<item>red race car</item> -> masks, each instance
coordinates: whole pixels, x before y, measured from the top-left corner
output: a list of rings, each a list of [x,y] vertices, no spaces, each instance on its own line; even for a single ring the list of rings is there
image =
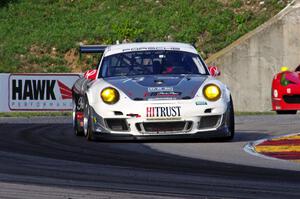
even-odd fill
[[[300,65],[294,70],[296,71],[289,71],[288,67],[283,67],[281,68],[281,72],[275,75],[273,79],[272,86],[272,109],[278,113],[276,114],[296,114],[298,109],[299,111],[300,109]]]

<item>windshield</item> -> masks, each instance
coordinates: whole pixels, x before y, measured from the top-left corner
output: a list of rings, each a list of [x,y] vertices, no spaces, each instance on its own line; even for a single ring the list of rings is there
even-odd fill
[[[129,52],[112,55],[104,58],[102,62],[99,76],[104,77],[127,76],[143,75],[170,74],[200,74],[207,75],[208,72],[201,59],[199,55],[191,53],[179,51],[137,51],[135,52]]]

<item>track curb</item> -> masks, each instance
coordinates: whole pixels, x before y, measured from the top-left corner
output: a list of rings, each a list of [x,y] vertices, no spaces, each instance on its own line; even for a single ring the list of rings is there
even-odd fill
[[[285,153],[291,153],[291,154],[296,152],[292,150],[289,151],[289,149],[295,146],[300,149],[300,144],[298,143],[293,143],[293,141],[300,141],[300,138],[296,139],[292,137],[300,137],[300,133],[291,133],[293,134],[289,134],[277,136],[273,136],[263,139],[248,143],[249,144],[245,145],[243,149],[248,153],[255,156],[267,159],[280,161],[287,162],[285,161],[299,162],[300,160],[300,153],[299,151],[299,155],[296,156],[296,159],[292,159],[281,157],[280,154]],[[288,144],[284,145],[284,151],[282,148],[280,152],[280,148],[275,152],[271,150],[269,152],[267,147],[267,149],[261,150],[262,145],[263,146],[270,146],[269,148],[272,149],[272,147],[277,147],[281,145],[276,144],[276,142],[281,141],[289,141]]]

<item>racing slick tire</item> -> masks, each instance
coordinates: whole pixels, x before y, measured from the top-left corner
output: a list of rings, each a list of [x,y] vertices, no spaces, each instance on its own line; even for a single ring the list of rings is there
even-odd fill
[[[92,122],[91,111],[88,101],[87,97],[85,98],[84,111],[84,135],[87,139],[89,141],[93,141],[94,139],[94,135],[92,127]]]
[[[76,104],[73,99],[74,104],[73,102],[73,111],[72,116],[73,124],[74,134],[77,136],[83,136],[84,134],[83,128],[79,126],[81,125],[78,124],[78,121],[76,117],[78,112],[77,109]]]
[[[297,110],[291,110],[285,111],[281,110],[277,110],[276,113],[280,115],[287,114],[296,114],[297,112]]]
[[[221,138],[222,141],[229,141],[233,139],[235,134],[235,122],[234,113],[233,102],[231,96],[230,97],[230,101],[228,107],[228,109],[226,115],[225,123],[228,128],[228,130],[230,134],[231,135]]]

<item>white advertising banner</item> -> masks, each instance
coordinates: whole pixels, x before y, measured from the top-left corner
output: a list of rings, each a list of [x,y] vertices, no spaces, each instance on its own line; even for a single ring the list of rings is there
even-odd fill
[[[63,111],[72,110],[72,93],[71,89],[76,80],[79,78],[79,74],[8,74],[6,82],[2,89],[4,89],[2,95],[6,93],[6,100],[2,101],[0,106],[6,106],[2,104],[7,104],[7,108],[3,107],[0,110],[0,111],[4,112],[9,111]]]

